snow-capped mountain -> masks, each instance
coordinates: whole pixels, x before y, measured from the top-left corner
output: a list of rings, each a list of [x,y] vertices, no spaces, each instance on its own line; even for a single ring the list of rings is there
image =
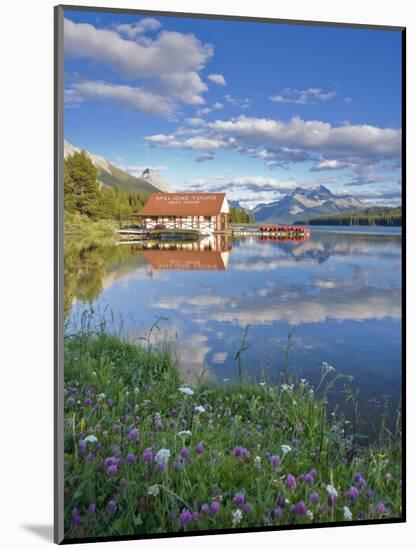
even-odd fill
[[[292,223],[300,219],[304,219],[343,212],[353,211],[366,207],[360,200],[349,194],[341,195],[335,195],[329,189],[322,185],[311,190],[300,188],[296,188],[292,193],[285,196],[281,200],[266,204],[258,204],[251,212],[254,216],[256,221],[262,222],[285,223]]]
[[[146,168],[142,173],[140,177],[147,182],[155,187],[157,187],[160,191],[169,193],[173,191],[169,183],[160,176],[158,172],[150,168]]]

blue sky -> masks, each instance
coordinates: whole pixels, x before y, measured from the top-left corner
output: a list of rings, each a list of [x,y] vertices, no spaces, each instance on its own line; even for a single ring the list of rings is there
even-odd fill
[[[99,154],[135,175],[148,166],[156,168],[176,191],[226,191],[231,199],[239,200],[248,207],[278,199],[297,186],[307,187],[323,184],[336,193],[352,193],[370,204],[399,204],[401,199],[400,163],[401,149],[401,36],[399,32],[163,17],[144,17],[124,14],[65,11],[65,137],[70,143]]]

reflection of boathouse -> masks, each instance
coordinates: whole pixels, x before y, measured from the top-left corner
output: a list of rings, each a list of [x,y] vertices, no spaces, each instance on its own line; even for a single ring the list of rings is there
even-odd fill
[[[152,229],[156,228],[179,229],[197,229],[212,231],[211,232],[229,230],[229,206],[225,193],[152,193],[142,210],[139,214],[143,227]]]
[[[167,243],[160,243],[151,247],[143,249],[143,255],[149,263],[153,269],[184,270],[225,270],[227,267],[231,249],[229,238],[223,235],[212,235],[198,241],[190,243],[178,243],[174,245]]]

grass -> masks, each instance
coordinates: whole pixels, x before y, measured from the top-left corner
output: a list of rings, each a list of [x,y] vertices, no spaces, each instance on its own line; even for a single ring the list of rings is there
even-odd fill
[[[360,444],[347,420],[337,414],[326,414],[328,395],[341,377],[327,364],[323,363],[321,383],[314,389],[305,379],[275,386],[247,381],[214,385],[202,381],[193,389],[182,385],[175,358],[166,346],[152,346],[150,336],[143,346],[137,346],[119,337],[85,331],[65,337],[65,538],[91,537],[248,527],[260,527],[337,521],[400,518],[402,497],[400,433],[383,432],[375,445]]]
[[[115,240],[116,233],[118,226],[116,222],[112,220],[105,220],[93,221],[87,217],[77,213],[72,214],[66,211],[64,213],[64,234],[65,238],[81,238],[85,241],[91,242],[100,241],[104,239],[110,239]]]

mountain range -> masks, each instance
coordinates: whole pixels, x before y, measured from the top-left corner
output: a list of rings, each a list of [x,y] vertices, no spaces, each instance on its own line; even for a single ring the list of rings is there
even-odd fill
[[[265,204],[260,204],[250,211],[256,222],[285,223],[292,223],[300,219],[309,219],[324,215],[355,211],[365,207],[364,203],[352,195],[347,194],[339,195],[333,194],[329,189],[322,185],[318,187],[311,190],[311,189],[296,188],[292,193],[285,196],[280,200]]]
[[[142,173],[140,177],[133,176],[126,171],[114,165],[101,156],[85,150],[86,154],[91,160],[97,170],[97,178],[101,185],[112,187],[118,187],[125,191],[132,191],[147,194],[160,191],[167,192],[171,191],[169,184],[154,170],[150,168],[146,168]],[[65,140],[64,145],[64,157],[81,151],[81,149],[71,144]]]

